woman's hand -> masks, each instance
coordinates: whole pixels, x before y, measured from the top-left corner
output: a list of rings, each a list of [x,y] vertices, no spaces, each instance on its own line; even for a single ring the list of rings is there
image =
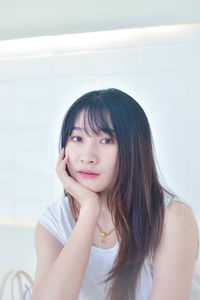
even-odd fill
[[[63,147],[58,157],[56,165],[56,171],[58,176],[62,183],[65,190],[70,194],[77,200],[81,207],[82,207],[89,204],[90,205],[95,205],[98,210],[100,211],[101,201],[100,196],[96,193],[88,189],[79,183],[66,173],[66,166],[69,161],[69,157],[64,157],[64,149]]]

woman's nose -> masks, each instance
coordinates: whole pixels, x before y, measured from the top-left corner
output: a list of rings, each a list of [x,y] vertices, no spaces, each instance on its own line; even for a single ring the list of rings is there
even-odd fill
[[[94,164],[98,162],[98,156],[94,148],[95,147],[86,147],[88,148],[84,150],[84,153],[83,151],[80,157],[81,162],[85,163]]]
[[[82,155],[80,160],[82,161],[80,162],[94,164],[97,162],[97,158],[93,155],[94,156]]]
[[[94,164],[95,164],[95,159],[81,159],[81,162],[85,163]]]

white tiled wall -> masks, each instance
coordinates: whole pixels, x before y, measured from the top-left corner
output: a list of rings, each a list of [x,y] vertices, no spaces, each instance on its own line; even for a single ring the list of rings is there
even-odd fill
[[[0,254],[0,282],[8,270],[14,269],[16,270],[18,269],[25,270],[33,279],[34,277],[36,263],[36,256],[34,250],[34,226],[25,226],[19,225],[15,226],[11,225],[7,225],[3,224],[5,225],[0,225],[0,235],[1,239]],[[11,280],[8,281],[5,287],[3,299],[7,300],[11,300]],[[18,292],[16,281],[14,282],[15,298],[17,300],[23,300],[18,298]],[[26,279],[25,281],[22,283],[26,283]]]
[[[0,219],[10,219],[30,221],[35,221],[44,207],[56,199],[62,187],[55,173],[55,165],[58,153],[58,140],[60,128],[64,114],[71,103],[84,93],[96,89],[113,87],[121,89],[135,98],[143,107],[149,119],[154,139],[156,152],[161,171],[168,185],[192,207],[199,223],[200,209],[199,193],[200,179],[200,141],[199,137],[200,119],[200,24],[193,24],[148,28],[142,28],[133,31],[129,30],[113,31],[113,41],[111,36],[100,32],[89,34],[88,44],[81,45],[75,35],[73,41],[74,52],[62,49],[62,53],[52,51],[51,55],[36,57],[23,57],[13,55],[12,59],[5,59],[1,55],[0,64]],[[33,270],[33,261],[26,262],[28,269]],[[5,251],[13,255],[8,243]]]

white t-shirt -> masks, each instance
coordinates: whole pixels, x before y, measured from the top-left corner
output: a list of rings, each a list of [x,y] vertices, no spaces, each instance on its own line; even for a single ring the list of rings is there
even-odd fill
[[[93,245],[91,246],[91,250],[89,259],[85,274],[84,275],[82,286],[77,300],[106,300],[106,293],[107,283],[101,283],[106,277],[106,275],[112,267],[113,264],[118,252],[119,246],[119,242],[117,242],[113,248],[105,249],[99,248]],[[51,232],[59,241],[64,246],[73,229],[76,223],[72,215],[67,197],[61,196],[59,200],[50,204],[42,213],[38,218],[38,222]],[[134,300],[147,300],[149,299],[152,283],[152,275],[153,267],[152,258],[150,256],[146,258],[142,267],[140,280],[137,282],[136,297]],[[170,202],[170,198],[165,198],[165,206]]]

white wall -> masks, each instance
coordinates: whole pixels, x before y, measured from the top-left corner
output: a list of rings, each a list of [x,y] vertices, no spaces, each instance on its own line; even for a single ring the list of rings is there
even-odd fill
[[[101,32],[67,36],[63,36],[63,44],[56,44],[56,40],[40,52],[40,45],[34,45],[35,49],[29,47],[30,40],[24,40],[22,48],[15,48],[14,43],[7,51],[1,52],[6,45],[0,42],[0,215],[1,223],[5,223],[5,219],[18,221],[35,222],[43,209],[50,203],[56,200],[61,190],[61,186],[55,172],[55,165],[58,153],[58,138],[62,119],[69,105],[84,93],[91,90],[112,87],[119,88],[133,96],[143,107],[149,119],[152,128],[158,161],[163,175],[168,185],[186,202],[191,206],[199,224],[200,208],[199,200],[200,172],[200,161],[199,157],[200,149],[199,133],[200,123],[199,113],[200,109],[200,86],[199,82],[200,74],[200,23],[199,24],[182,25],[122,30],[105,33]],[[0,277],[8,267],[7,261],[3,260],[3,253],[16,254],[16,266],[18,267],[20,252],[14,250],[20,248],[28,254],[30,259],[26,263],[27,269],[33,272],[35,264],[35,256],[32,242],[27,248],[24,241],[20,244],[13,238],[14,226],[10,232],[4,227],[2,232],[8,232],[7,242],[1,246],[0,265]],[[26,234],[27,227],[20,227],[16,233]]]
[[[54,1],[50,0],[37,0],[31,1],[21,0],[19,1],[12,1],[12,6],[10,1],[0,1],[0,18],[1,22],[0,31],[0,40],[15,39],[28,37],[77,33],[89,32],[127,28],[165,25],[176,24],[190,24],[200,21],[200,2],[197,0],[170,0],[166,1],[154,0],[142,0],[138,1],[130,0],[104,0],[98,1],[86,0],[66,1],[60,0]]]

